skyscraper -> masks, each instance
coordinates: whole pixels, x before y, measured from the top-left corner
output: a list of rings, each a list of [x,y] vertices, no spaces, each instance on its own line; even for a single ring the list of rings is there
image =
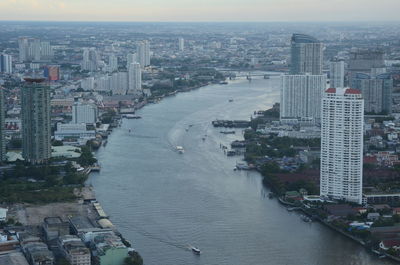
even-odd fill
[[[28,42],[28,38],[24,37],[20,37],[18,41],[19,47],[19,62],[24,62],[28,60],[28,53],[29,47]]]
[[[179,50],[182,51],[184,51],[184,43],[185,45],[184,40],[183,38],[179,38],[178,41]]]
[[[0,54],[0,72],[5,73],[11,74],[12,72],[12,56],[10,55],[4,54]]]
[[[363,159],[363,141],[364,103],[361,92],[357,89],[343,88],[330,88],[325,91],[322,101],[321,134],[321,158],[320,181],[320,195],[338,199],[343,199],[361,204],[362,200]]]
[[[52,47],[48,41],[42,41],[40,44],[40,55],[41,59],[48,60],[50,60],[53,56],[53,51]]]
[[[23,156],[26,161],[35,164],[47,162],[51,157],[51,135],[50,112],[50,87],[43,83],[44,79],[38,79],[26,78],[24,86],[21,88],[22,126],[22,138]]]
[[[29,44],[28,55],[29,59],[35,61],[40,61],[41,59],[41,44],[40,39],[33,39]]]
[[[319,41],[313,37],[307,35],[301,34],[293,34],[291,40],[291,59],[290,74],[303,74],[310,73],[308,74],[318,75],[322,74],[323,56],[323,44]]]
[[[98,65],[99,57],[97,52],[95,48],[84,48],[83,52],[83,56],[82,65],[81,63],[82,70],[91,71],[97,71],[99,66]]]
[[[348,64],[349,82],[350,86],[352,84],[352,80],[358,73],[371,74],[371,70],[374,68],[381,68],[385,67],[384,60],[384,52],[380,50],[355,49],[350,52],[350,58]]]
[[[149,66],[150,64],[150,45],[149,41],[145,40],[146,41],[139,42],[137,46],[137,60],[142,67]]]
[[[118,69],[118,57],[113,54],[112,53],[109,57],[108,71],[109,70],[111,72],[117,71]]]
[[[330,61],[330,87],[335,88],[343,88],[344,86],[344,74],[345,76],[344,69],[344,61],[340,60]]]
[[[392,111],[392,100],[393,80],[390,74],[380,74],[375,77],[371,77],[369,74],[358,73],[353,76],[352,83],[352,87],[359,89],[362,93],[364,100],[365,108],[365,112],[370,113],[381,113],[390,114]]]
[[[0,86],[0,162],[5,160],[6,151],[5,140],[5,131],[4,133],[5,127],[5,114],[4,95],[4,88]]]
[[[128,69],[128,94],[136,94],[141,93],[141,68],[139,63],[131,63]]]
[[[288,119],[307,118],[311,118],[315,121],[318,122],[320,118],[320,110],[322,95],[326,87],[326,75],[281,75],[281,90],[280,113],[281,120]]]
[[[126,68],[128,69],[131,63],[137,62],[138,58],[137,60],[137,54],[133,53],[129,53],[128,55],[127,53],[127,63]]]

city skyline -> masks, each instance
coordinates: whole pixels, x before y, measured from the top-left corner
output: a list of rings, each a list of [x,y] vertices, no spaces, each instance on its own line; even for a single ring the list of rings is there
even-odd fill
[[[165,22],[203,22],[207,21],[220,22],[239,21],[237,22],[302,21],[398,21],[397,11],[400,6],[400,2],[395,0],[383,0],[378,2],[370,0],[352,0],[351,2],[342,0],[323,1],[319,0],[269,0],[265,1],[259,0],[236,0],[232,1],[220,0],[214,1],[208,0],[187,2],[182,0],[173,0],[169,1],[155,0],[140,2],[121,0],[111,2],[103,0],[90,0],[86,1],[68,0],[3,0],[0,4],[3,15],[1,20],[51,21],[129,21],[152,22],[156,21]]]

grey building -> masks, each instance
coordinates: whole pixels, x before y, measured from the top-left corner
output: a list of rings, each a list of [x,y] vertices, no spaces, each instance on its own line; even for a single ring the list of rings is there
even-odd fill
[[[392,110],[392,100],[393,80],[390,74],[381,74],[374,77],[369,76],[371,75],[361,73],[357,73],[352,80],[352,87],[361,90],[362,92],[365,104],[365,113],[381,113],[390,114]]]
[[[322,75],[323,57],[323,44],[314,37],[303,34],[293,34],[291,38],[291,59],[290,74],[294,75],[297,74],[305,74],[307,73],[315,75]]]
[[[46,162],[51,156],[51,138],[50,103],[50,90],[49,86],[43,83],[44,79],[34,79],[26,78],[25,85],[21,88],[22,124],[22,138],[23,156],[26,161],[34,164]]]
[[[384,60],[384,52],[380,50],[358,49],[351,51],[349,60],[348,64],[349,84],[352,85],[352,79],[359,73],[371,74],[372,69],[377,69],[385,67]]]

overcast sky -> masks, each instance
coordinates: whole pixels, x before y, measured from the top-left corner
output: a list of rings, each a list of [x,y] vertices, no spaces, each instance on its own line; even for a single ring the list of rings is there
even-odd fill
[[[0,0],[0,20],[47,20],[70,21],[400,21],[400,0]]]

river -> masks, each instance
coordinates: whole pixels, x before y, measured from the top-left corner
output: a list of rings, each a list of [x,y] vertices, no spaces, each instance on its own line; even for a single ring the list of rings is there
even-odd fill
[[[253,111],[266,109],[279,100],[279,77],[272,77],[272,79],[236,80],[227,85],[212,85],[164,99],[160,103],[148,105],[136,113],[144,118],[137,120],[127,120],[110,135],[107,146],[98,150],[97,157],[102,166],[101,173],[92,174],[88,182],[94,186],[98,200],[119,230],[143,256],[146,265],[186,265],[190,264],[207,265],[281,265],[392,264],[372,256],[357,244],[317,223],[304,223],[296,213],[289,212],[275,201],[265,196],[269,191],[262,186],[260,175],[256,172],[232,171],[240,157],[226,157],[220,147],[220,143],[227,145],[233,140],[243,138],[239,129],[235,135],[223,135],[209,124],[215,119],[248,119]],[[203,251],[199,257],[187,250],[189,245],[197,246]],[[177,145],[184,146],[185,154],[179,154],[174,150]]]

